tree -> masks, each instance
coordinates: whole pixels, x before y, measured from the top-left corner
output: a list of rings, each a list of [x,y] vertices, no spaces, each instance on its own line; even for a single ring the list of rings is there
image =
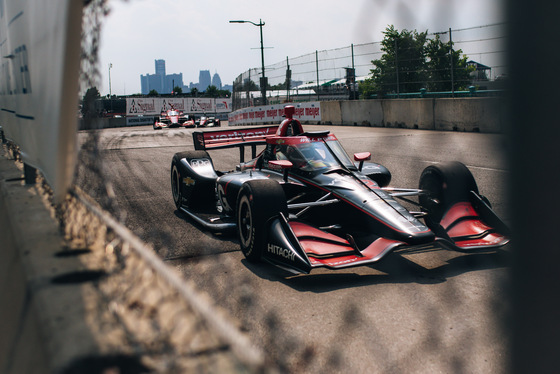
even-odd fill
[[[244,91],[257,91],[261,90],[259,88],[254,81],[250,80],[248,80],[244,82],[242,89]]]
[[[92,87],[87,90],[82,99],[82,114],[83,118],[91,118],[98,116],[95,106],[95,101],[101,97],[99,92],[96,87]]]
[[[219,97],[219,95],[217,87],[213,85],[209,85],[211,86],[208,86],[205,92],[205,97],[209,97],[214,98]]]
[[[470,74],[474,69],[474,67],[467,67],[467,55],[461,56],[463,50],[453,50],[453,43],[450,41],[446,43],[442,42],[438,34],[434,39],[428,41],[426,48],[428,83],[426,88],[430,91],[438,92],[439,91],[451,91],[451,84],[452,80],[451,73],[451,65],[453,69],[453,90],[465,90],[470,82]]]
[[[374,90],[379,93],[383,93],[392,92],[396,93],[405,92],[418,92],[425,84],[426,77],[424,47],[427,37],[427,31],[420,33],[413,31],[404,30],[400,33],[391,25],[385,29],[381,49],[384,53],[380,59],[371,61],[375,67],[371,70],[372,76],[371,81],[365,84],[370,85],[369,90]]]
[[[149,91],[148,96],[151,97],[155,96],[159,96],[159,93],[154,89],[153,89]]]
[[[176,95],[182,94],[182,88],[178,86],[175,86],[173,89],[173,93]]]

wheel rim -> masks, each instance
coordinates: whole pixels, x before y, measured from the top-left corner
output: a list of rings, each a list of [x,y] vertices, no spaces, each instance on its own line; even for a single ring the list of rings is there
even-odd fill
[[[248,247],[250,243],[251,239],[252,231],[252,216],[250,207],[247,198],[243,197],[241,201],[239,210],[238,215],[239,213],[239,221],[238,228],[239,226],[240,237],[241,243],[243,247]]]

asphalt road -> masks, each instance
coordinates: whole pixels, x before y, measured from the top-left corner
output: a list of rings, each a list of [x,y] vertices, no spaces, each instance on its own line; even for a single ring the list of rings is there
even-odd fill
[[[152,243],[160,256],[238,320],[239,326],[264,348],[274,362],[290,372],[309,372],[444,373],[507,373],[508,330],[504,322],[509,306],[507,299],[509,248],[502,251],[469,255],[439,251],[393,254],[376,265],[337,271],[319,269],[308,275],[294,276],[265,264],[252,264],[245,261],[235,237],[218,235],[203,231],[176,210],[171,197],[169,169],[174,152],[192,149],[192,129],[166,129],[156,132],[149,127],[98,130],[103,179],[113,184],[117,213],[128,227],[146,241]],[[508,223],[507,168],[504,156],[505,139],[501,135],[343,126],[329,126],[349,153],[371,151],[372,160],[388,167],[393,176],[391,187],[417,187],[421,171],[432,163],[455,160],[465,163],[474,175],[481,193],[488,197],[497,213]],[[238,158],[237,149],[215,151],[211,153],[216,169],[232,171]],[[326,128],[319,126],[304,126],[309,131]]]

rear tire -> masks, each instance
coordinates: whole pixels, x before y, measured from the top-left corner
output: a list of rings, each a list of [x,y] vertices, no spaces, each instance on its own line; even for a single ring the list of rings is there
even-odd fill
[[[268,234],[268,226],[267,222],[281,212],[287,215],[287,204],[285,195],[281,185],[275,181],[265,179],[261,180],[253,180],[244,183],[238,195],[236,212],[238,237],[242,251],[247,260],[254,262],[259,261],[262,255]]]
[[[428,195],[420,195],[419,200],[421,206],[428,212],[430,219],[436,222],[440,222],[443,216],[454,204],[464,201],[470,201],[470,191],[475,191],[478,195],[478,188],[475,180],[468,168],[463,164],[459,162],[448,162],[429,166],[422,172],[419,183],[419,189],[428,191]]]
[[[183,206],[199,206],[213,202],[215,197],[214,190],[214,180],[207,181],[197,180],[195,182],[196,177],[193,171],[188,169],[180,160],[186,159],[189,164],[194,160],[203,159],[212,161],[207,151],[187,151],[174,154],[171,166],[171,187],[172,195],[175,206],[179,209]],[[192,186],[184,186],[184,178],[190,177]]]

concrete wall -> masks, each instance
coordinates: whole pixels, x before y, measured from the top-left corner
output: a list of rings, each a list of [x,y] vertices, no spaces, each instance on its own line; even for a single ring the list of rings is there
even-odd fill
[[[383,111],[383,122],[386,128],[387,127],[420,128],[421,129],[434,129],[434,99],[399,99],[397,100],[381,100]]]
[[[416,99],[359,100],[353,101],[333,101],[321,102],[321,124],[350,125],[382,127],[414,128],[431,130],[497,133],[503,132],[507,129],[503,110],[504,104],[503,98],[418,98]]]
[[[162,368],[171,367],[177,372],[194,372],[194,368],[203,373],[262,372],[263,358],[227,318],[207,299],[189,287],[187,297],[179,291],[180,275],[162,269],[166,265],[149,249],[144,249],[152,258],[151,262],[136,251],[120,248],[120,261],[116,255],[118,244],[109,244],[116,236],[121,244],[126,239],[116,234],[127,229],[115,225],[110,228],[76,199],[67,195],[64,206],[55,211],[64,225],[54,218],[55,212],[41,183],[25,184],[22,164],[0,155],[0,374],[130,373],[165,372]]]
[[[503,109],[504,105],[503,99],[497,98],[466,98],[462,99],[435,99],[434,110],[434,129],[437,130],[476,131],[488,133],[499,133],[505,131],[506,127]]]
[[[57,226],[34,188],[24,184],[21,171],[15,167],[13,161],[0,157],[0,261],[0,364],[0,373],[44,373],[59,372],[77,356],[91,354],[94,345],[92,336],[88,332],[85,321],[81,285],[56,285],[50,281],[55,277],[76,268],[76,260],[72,258],[58,258],[54,255],[61,250],[62,241]]]

